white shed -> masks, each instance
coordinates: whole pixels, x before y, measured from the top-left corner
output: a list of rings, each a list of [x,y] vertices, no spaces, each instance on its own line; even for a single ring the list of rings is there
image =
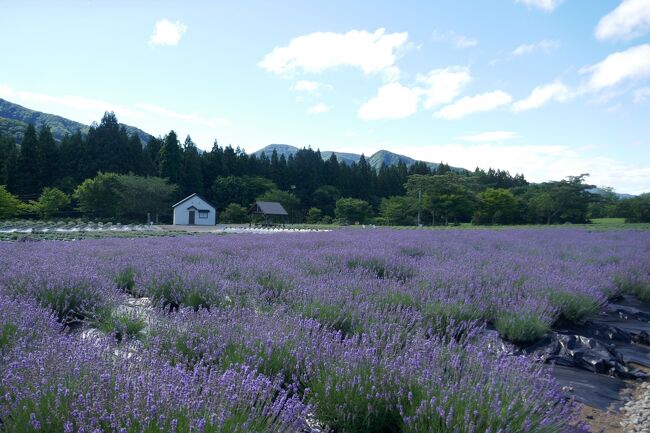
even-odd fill
[[[172,206],[173,210],[173,225],[193,225],[212,226],[216,225],[216,208],[209,202],[195,193],[180,201]]]

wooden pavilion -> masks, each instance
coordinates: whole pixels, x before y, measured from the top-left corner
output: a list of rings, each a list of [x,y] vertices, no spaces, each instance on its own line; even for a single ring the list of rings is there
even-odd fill
[[[248,212],[252,220],[260,221],[265,225],[269,225],[275,223],[286,223],[288,216],[287,212],[279,202],[256,201],[251,207]]]

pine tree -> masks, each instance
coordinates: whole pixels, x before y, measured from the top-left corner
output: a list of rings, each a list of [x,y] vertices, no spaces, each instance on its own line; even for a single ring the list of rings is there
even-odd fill
[[[208,152],[204,152],[201,156],[201,163],[203,183],[203,191],[208,192],[217,178],[223,175],[223,148],[220,147],[217,140],[215,138],[212,149]]]
[[[0,184],[7,184],[7,171],[8,167],[11,162],[12,155],[15,151],[16,146],[14,140],[9,136],[0,135]]]
[[[163,145],[163,139],[149,136],[147,143],[143,151],[142,164],[142,174],[150,176],[156,176],[160,173],[159,166],[159,157],[160,151]]]
[[[42,164],[39,149],[39,145],[38,140],[34,126],[31,123],[26,130],[20,148],[20,152],[17,159],[16,180],[16,187],[18,194],[26,196],[34,196],[29,198],[35,198],[39,195],[42,188],[41,174],[42,172]]]
[[[128,166],[130,156],[128,152],[128,136],[124,127],[119,125],[116,115],[112,112],[106,112],[102,118],[99,125],[95,124],[91,125],[87,136],[86,145],[87,150],[83,164],[85,173],[84,178],[92,178],[100,171],[104,172],[125,173],[129,171]]]
[[[160,150],[159,157],[159,164],[160,176],[168,179],[171,183],[179,185],[182,183],[182,155],[176,133],[172,130],[165,138],[163,146]]]
[[[52,186],[58,177],[59,157],[59,151],[52,135],[50,128],[48,126],[44,126],[39,130],[38,143],[39,148],[38,150],[41,161],[41,187],[45,187]]]
[[[78,129],[74,134],[65,136],[62,141],[59,148],[59,165],[58,170],[59,176],[59,180],[68,179],[71,183],[79,184],[84,180],[82,166],[85,156],[86,147],[80,131]]]
[[[136,174],[144,174],[144,168],[145,166],[143,160],[144,153],[142,143],[138,135],[134,133],[129,138],[127,144],[125,165],[125,169],[129,172]]]
[[[182,190],[185,195],[189,195],[193,193],[203,194],[203,180],[200,157],[197,149],[190,136],[188,135],[185,140],[183,150]]]

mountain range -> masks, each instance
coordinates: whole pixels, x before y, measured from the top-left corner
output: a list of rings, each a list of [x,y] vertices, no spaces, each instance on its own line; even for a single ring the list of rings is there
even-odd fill
[[[418,161],[410,157],[398,154],[385,150],[380,150],[369,156],[364,156],[371,167],[378,169],[383,165],[390,166],[398,164],[401,161],[408,167]],[[300,148],[285,144],[270,144],[255,152],[255,155],[259,157],[263,154],[270,158],[274,150],[277,152],[278,157],[284,155],[286,159],[291,155],[295,154]],[[361,154],[348,153],[332,151],[321,151],[321,155],[324,160],[330,159],[331,155],[336,155],[338,161],[347,164],[357,163],[361,159]],[[428,162],[424,162],[432,169],[437,168],[440,163]],[[454,167],[449,167],[454,171],[463,171],[466,169]]]
[[[0,134],[9,135],[15,138],[17,142],[21,141],[28,124],[32,124],[38,129],[45,125],[49,127],[55,140],[60,142],[66,134],[74,134],[79,129],[84,136],[89,131],[89,126],[60,116],[55,115],[32,110],[6,100],[0,98]],[[145,144],[149,139],[149,134],[135,127],[127,125],[123,125],[129,135],[137,134],[141,141]]]

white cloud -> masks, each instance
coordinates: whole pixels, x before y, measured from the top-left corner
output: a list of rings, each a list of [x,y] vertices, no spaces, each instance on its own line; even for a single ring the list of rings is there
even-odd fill
[[[432,35],[433,42],[449,42],[457,48],[470,48],[478,45],[479,41],[475,38],[462,35],[456,33],[452,31],[444,32],[439,31],[435,30]]]
[[[65,110],[63,116],[69,115],[71,119],[88,125],[94,121],[99,121],[105,111],[113,111],[121,115],[137,119],[143,117],[142,113],[124,106],[97,99],[68,95],[59,96],[33,92],[20,91],[7,86],[0,86],[0,97],[18,104],[24,105],[28,108],[46,112],[59,114],[62,108]]]
[[[432,70],[426,75],[417,75],[417,82],[423,86],[421,93],[425,96],[425,100],[424,104],[425,108],[431,108],[436,105],[448,103],[452,101],[471,80],[471,76],[468,68],[464,67],[450,67],[443,69],[436,69]]]
[[[467,135],[459,137],[460,140],[471,142],[481,142],[485,143],[509,140],[517,137],[517,134],[515,132],[507,131],[490,131],[471,135]]]
[[[152,45],[163,45],[174,46],[178,45],[182,35],[187,30],[187,26],[177,21],[174,23],[166,19],[162,19],[155,24],[154,31],[150,37],[149,42]]]
[[[518,3],[522,3],[530,7],[534,7],[542,10],[546,12],[551,12],[565,0],[514,0]]]
[[[571,94],[570,90],[567,86],[560,82],[555,82],[546,85],[535,87],[529,96],[525,99],[515,102],[512,107],[513,111],[520,112],[529,110],[541,107],[550,101],[565,102],[570,98]]]
[[[417,112],[420,99],[424,96],[424,107],[428,109],[438,105],[451,102],[472,79],[468,68],[456,66],[443,69],[435,69],[424,75],[420,75],[416,77],[417,86],[408,87],[396,82],[382,86],[378,91],[377,95],[366,102],[359,108],[359,117],[369,120],[405,118]]]
[[[205,117],[197,113],[180,113],[156,105],[141,103],[136,105],[136,107],[143,110],[157,115],[161,115],[168,118],[182,120],[191,123],[207,127],[212,129],[216,129],[220,127],[230,125],[230,120],[216,117],[212,118]]]
[[[455,144],[417,148],[413,148],[409,156],[420,160],[431,161],[443,161],[453,166],[471,169],[477,166],[486,169],[490,167],[508,170],[511,174],[524,173],[528,181],[537,182],[562,179],[567,176],[585,173],[591,173],[587,180],[591,184],[612,186],[619,192],[636,194],[650,191],[650,166],[627,163],[616,159],[594,155],[593,148],[558,145],[509,145],[490,143],[480,144]]]
[[[642,87],[644,88],[637,89],[634,94],[634,102],[636,103],[640,103],[650,99],[650,87]]]
[[[408,117],[416,112],[419,98],[420,90],[406,87],[398,83],[390,83],[379,88],[377,95],[366,102],[360,107],[358,113],[359,117],[365,120],[394,119],[398,119]]]
[[[628,40],[642,35],[650,29],[650,2],[647,0],[623,0],[619,6],[600,20],[596,28],[595,33],[596,38],[600,40],[611,40],[619,39]]]
[[[308,112],[312,114],[318,114],[326,112],[330,110],[330,109],[326,104],[322,103],[318,103],[308,109]]]
[[[342,66],[349,66],[361,69],[365,74],[376,73],[386,73],[391,80],[397,75],[398,69],[394,66],[397,51],[405,46],[408,36],[407,32],[386,34],[385,29],[381,28],[372,33],[366,31],[352,30],[346,33],[317,32],[297,37],[291,40],[287,46],[281,47],[276,47],[261,60],[258,65],[270,72],[283,76],[289,76],[298,72],[307,72],[316,73]]]
[[[435,117],[450,120],[454,120],[462,118],[473,113],[490,111],[511,103],[512,97],[504,91],[499,90],[497,91],[489,92],[469,97],[464,97],[450,105],[444,107],[434,114]]]
[[[297,91],[302,91],[310,93],[315,93],[318,89],[322,87],[322,84],[318,82],[305,80],[299,80],[292,86],[292,90]]]
[[[478,45],[478,40],[474,38],[468,37],[462,35],[458,35],[455,39],[454,43],[457,48],[470,48]]]
[[[624,51],[614,53],[607,56],[604,60],[599,63],[581,70],[582,73],[592,73],[587,86],[594,90],[597,90],[609,87],[630,79],[639,79],[650,77],[650,43],[629,48]]]
[[[31,109],[59,115],[84,124],[99,122],[105,111],[114,111],[121,123],[132,125],[154,135],[164,135],[172,128],[182,136],[181,131],[189,131],[199,147],[209,149],[217,131],[221,133],[222,129],[231,124],[229,119],[218,117],[211,117],[196,113],[181,113],[152,104],[142,103],[130,105],[117,104],[103,100],[71,95],[62,96],[16,90],[8,86],[0,85],[0,97]]]
[[[519,46],[512,51],[512,55],[519,56],[533,53],[537,51],[542,51],[548,54],[548,53],[554,49],[559,48],[560,42],[556,40],[543,40],[537,43],[529,44],[523,44]]]

